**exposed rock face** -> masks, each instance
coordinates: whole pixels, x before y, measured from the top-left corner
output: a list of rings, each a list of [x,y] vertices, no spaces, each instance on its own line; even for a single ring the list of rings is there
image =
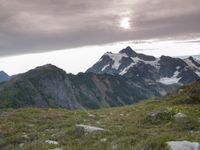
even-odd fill
[[[16,76],[8,82],[4,83],[0,86],[0,108],[12,107],[16,108],[21,107],[59,107],[71,109],[94,108],[108,107],[121,106],[134,103],[140,100],[145,99],[157,95],[162,94],[159,92],[168,90],[174,87],[165,86],[159,83],[154,84],[150,85],[143,82],[122,77],[123,76],[114,76],[106,74],[102,75],[98,75],[91,73],[81,73],[77,75],[67,74],[62,70],[52,65],[46,65],[29,71],[27,73]]]
[[[171,142],[167,142],[168,146],[169,146],[170,150],[200,150],[200,144],[196,142],[182,141],[169,141]]]
[[[112,75],[116,74],[130,78],[135,79],[147,81],[150,81],[154,83],[159,82],[166,85],[175,84],[186,84],[191,82],[199,78],[200,74],[200,65],[199,61],[195,60],[194,58],[190,57],[187,59],[174,58],[167,56],[161,56],[160,58],[156,58],[154,57],[134,52],[130,47],[126,47],[128,48],[124,49],[118,53],[117,54],[109,53],[104,54],[98,62],[93,66],[86,71],[88,72],[92,72],[98,74],[112,74]]]
[[[71,109],[96,108],[120,106],[131,104],[140,100],[147,99],[151,97],[163,95],[181,85],[189,83],[197,79],[200,75],[199,62],[192,58],[189,58],[184,60],[177,58],[172,58],[167,56],[163,56],[159,58],[155,58],[155,57],[137,53],[128,47],[117,54],[110,53],[106,53],[92,68],[88,69],[87,73],[80,73],[77,75],[67,74],[62,70],[52,65],[45,65],[29,71],[26,73],[14,76],[10,81],[0,84],[0,108],[4,108],[11,107],[15,108],[22,107],[59,107]]]

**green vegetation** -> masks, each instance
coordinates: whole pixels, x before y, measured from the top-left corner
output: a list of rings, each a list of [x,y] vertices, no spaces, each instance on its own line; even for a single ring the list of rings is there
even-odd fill
[[[86,111],[79,110],[75,111],[70,111],[63,109],[39,109],[33,108],[11,109],[6,109],[0,110],[0,148],[5,150],[16,149],[23,149],[27,150],[32,149],[42,150],[58,148],[73,150],[86,149],[86,150],[99,149],[114,149],[125,150],[129,149],[140,150],[143,148],[145,150],[151,150],[168,149],[166,143],[167,141],[174,140],[186,140],[200,142],[200,119],[199,121],[200,113],[200,104],[172,104],[171,101],[148,100],[134,105],[118,108],[103,109]],[[83,132],[78,132],[76,125],[78,124],[82,124],[100,127],[106,129],[104,132],[86,134]],[[174,115],[179,112],[183,112],[186,116],[185,118],[175,119]],[[51,140],[59,142],[57,144],[49,144],[44,141]],[[151,120],[152,113],[157,114],[155,120]]]
[[[171,101],[172,103],[179,104],[200,104],[200,79],[196,81],[189,85],[185,86],[182,87],[175,92],[174,92],[170,94],[165,98],[167,101]]]

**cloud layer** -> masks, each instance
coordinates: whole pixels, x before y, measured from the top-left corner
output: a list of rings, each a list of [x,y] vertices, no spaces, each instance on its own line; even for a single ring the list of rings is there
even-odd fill
[[[164,0],[156,0],[152,1],[146,0],[97,0],[31,0],[0,0],[0,57],[5,56],[48,51],[78,47],[90,45],[96,45],[120,41],[146,39],[162,39],[166,38],[181,39],[199,38],[200,34],[200,0],[172,0],[168,1]],[[125,17],[129,17],[131,27],[128,31],[120,27],[120,21]]]

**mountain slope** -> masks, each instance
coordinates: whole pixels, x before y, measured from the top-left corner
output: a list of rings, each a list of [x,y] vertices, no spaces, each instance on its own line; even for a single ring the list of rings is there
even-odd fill
[[[165,96],[164,98],[166,101],[175,103],[180,104],[200,104],[200,79],[198,79],[198,80],[194,82],[191,84],[184,86],[183,86],[175,91]]]
[[[200,74],[200,63],[192,58],[192,57],[189,58],[184,60],[179,58],[174,58],[167,56],[162,56],[159,58],[155,58],[155,57],[137,53],[130,48],[132,47],[128,47],[115,54],[111,53],[107,53],[103,55],[99,61],[86,71],[87,72],[92,72],[96,74],[115,74],[123,76],[134,79],[142,80],[147,82],[150,81],[156,83],[154,82],[159,82],[167,85],[172,84],[187,84],[199,78]]]
[[[0,83],[6,81],[10,79],[10,76],[3,71],[0,71]]]
[[[18,75],[9,81],[1,84],[0,87],[0,108],[5,108],[10,107],[14,108],[23,107],[59,107],[72,109],[83,108],[97,108],[106,107],[121,106],[134,103],[134,102],[154,96],[158,96],[164,94],[168,91],[174,88],[174,86],[166,86],[159,83],[155,84],[151,84],[135,80],[130,79],[120,76],[114,76],[106,74],[102,75],[98,75],[91,73],[81,73],[77,75],[67,74],[62,70],[52,65],[45,65],[29,71],[27,73]]]

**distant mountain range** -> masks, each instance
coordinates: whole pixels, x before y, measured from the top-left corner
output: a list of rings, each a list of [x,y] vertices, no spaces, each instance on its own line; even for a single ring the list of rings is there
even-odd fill
[[[138,53],[137,53],[130,48],[132,47],[128,47],[115,54],[111,53],[107,53],[103,55],[99,61],[86,71],[91,72],[97,74],[105,74],[120,75],[129,78],[141,81],[144,81],[152,83],[160,82],[160,83],[168,85],[173,84],[186,84],[191,82],[199,78],[200,74],[200,62],[192,57],[186,58],[185,59],[175,58],[167,56],[162,56],[159,58],[155,58],[154,56],[150,56]]]
[[[0,71],[0,83],[8,80],[11,78],[8,74],[3,71]]]
[[[0,85],[0,108],[10,107],[14,108],[23,107],[59,107],[71,109],[84,108],[95,108],[108,107],[121,106],[134,103],[140,100],[159,95],[164,91],[168,91],[175,86],[168,86],[158,83],[150,85],[147,84],[143,81],[139,81],[126,78],[120,76],[116,76],[105,74],[100,75],[92,73],[81,73],[77,75],[67,74],[62,70],[52,65],[45,65],[29,71],[27,73],[21,74],[15,77],[9,81]]]
[[[79,73],[78,75],[66,74],[66,72],[50,64],[36,68],[25,73],[14,76],[11,80],[0,84],[0,108],[6,108],[10,107],[14,108],[25,107],[59,107],[71,109],[100,108],[103,107],[110,107],[127,105],[145,99],[156,96],[164,95],[168,92],[182,85],[184,85],[198,79],[200,75],[200,62],[191,57],[185,59],[175,58],[164,56],[158,58],[134,52],[129,46],[118,53],[117,54],[109,53],[104,54],[99,61],[84,73]]]
[[[192,57],[197,60],[200,61],[200,55],[193,55]]]

